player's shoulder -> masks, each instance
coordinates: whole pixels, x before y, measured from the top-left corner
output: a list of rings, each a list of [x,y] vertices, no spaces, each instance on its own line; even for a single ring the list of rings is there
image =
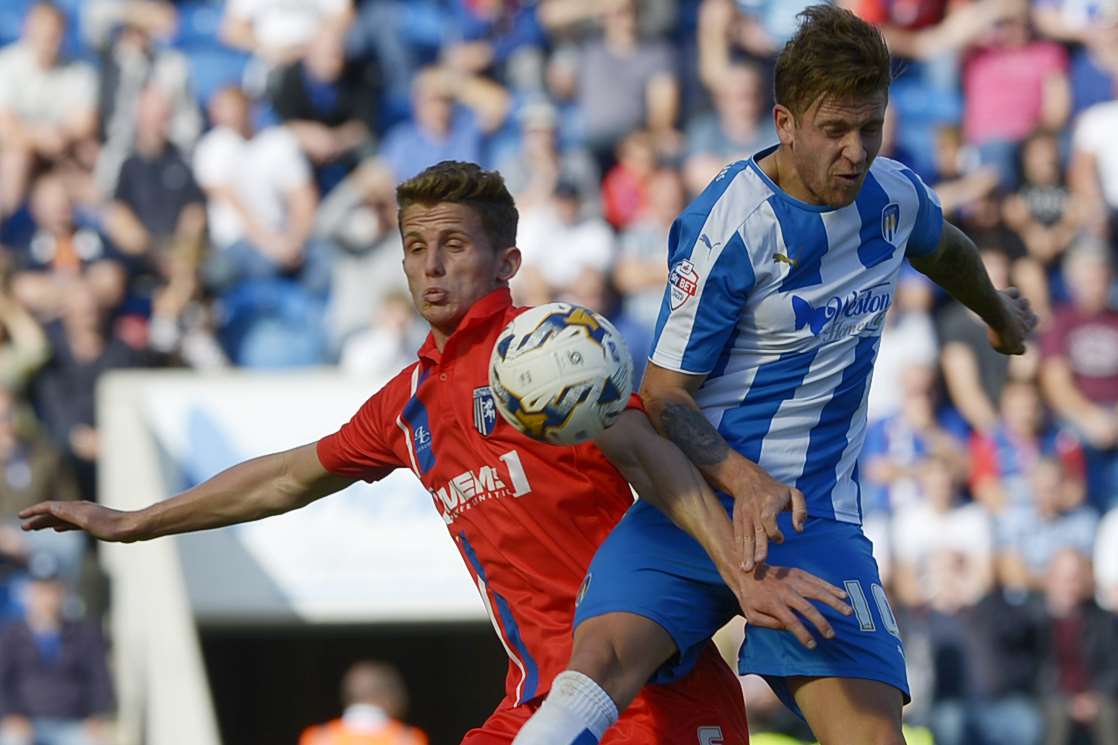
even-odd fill
[[[871,165],[869,173],[881,188],[894,199],[911,199],[920,202],[925,201],[929,195],[934,197],[934,192],[920,177],[916,172],[902,162],[883,156],[876,157]]]
[[[374,413],[394,419],[396,413],[400,411],[412,396],[424,378],[421,364],[418,360],[405,367],[393,376],[368,398],[363,408],[367,416]]]
[[[722,241],[735,231],[767,201],[775,192],[771,184],[763,175],[752,157],[728,163],[711,181],[707,186],[681,213],[681,219],[701,222],[705,226],[703,232],[713,238],[716,234]]]
[[[424,374],[420,361],[416,360],[403,368],[388,380],[384,385],[382,389],[397,392],[397,391],[406,393],[410,395],[411,391],[422,381]]]
[[[870,172],[877,180],[885,179],[910,181],[917,176],[914,171],[902,162],[883,156],[878,156],[872,162],[870,168]]]

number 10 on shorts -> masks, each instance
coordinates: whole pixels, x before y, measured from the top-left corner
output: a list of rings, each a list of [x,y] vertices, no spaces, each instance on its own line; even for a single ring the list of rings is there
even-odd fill
[[[876,631],[876,626],[862,584],[859,580],[845,580],[844,585],[860,627],[862,631],[871,632]],[[899,628],[885,592],[880,584],[875,583],[871,585],[871,593],[877,606],[880,618],[887,632],[895,637],[900,638]]]

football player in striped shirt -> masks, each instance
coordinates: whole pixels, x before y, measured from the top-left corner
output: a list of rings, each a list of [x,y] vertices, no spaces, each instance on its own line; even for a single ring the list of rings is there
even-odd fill
[[[906,259],[983,318],[992,343],[1000,353],[1021,354],[1036,317],[1015,290],[995,291],[971,240],[944,219],[935,194],[907,167],[878,156],[892,72],[889,51],[877,30],[844,9],[818,4],[801,13],[802,25],[776,60],[774,119],[780,143],[726,167],[674,223],[668,240],[670,274],[641,391],[653,422],[694,461],[731,510],[748,568],[767,558],[778,565],[798,567],[845,588],[856,613],[848,617],[821,606],[837,636],[804,646],[788,635],[751,624],[739,654],[739,672],[763,675],[788,707],[805,718],[822,745],[903,745],[900,712],[909,695],[901,637],[863,530],[857,462],[865,434],[867,394],[877,349],[900,269]],[[629,613],[656,619],[671,634],[680,654],[667,666],[644,668],[658,682],[682,674],[703,640],[723,622],[728,593],[708,559],[659,512],[638,501],[600,549],[590,569],[591,582],[576,613],[576,661],[596,655],[577,631],[583,624]],[[555,734],[583,701],[552,694],[516,740],[517,745],[566,745],[590,741]],[[619,666],[599,651],[599,668],[580,667],[594,680],[608,681]],[[778,512],[789,501],[806,504],[806,526]]]

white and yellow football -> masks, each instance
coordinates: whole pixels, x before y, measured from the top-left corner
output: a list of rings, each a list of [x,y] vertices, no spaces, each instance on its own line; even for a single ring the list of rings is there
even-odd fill
[[[500,333],[491,355],[489,370],[490,387],[499,412],[512,426],[533,439],[554,444],[571,445],[593,438],[612,423],[626,407],[632,388],[632,360],[620,333],[607,319],[587,308],[566,303],[550,303],[529,309],[511,321]]]

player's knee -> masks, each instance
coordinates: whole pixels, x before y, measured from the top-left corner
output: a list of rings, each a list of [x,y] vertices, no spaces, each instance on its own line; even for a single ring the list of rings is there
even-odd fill
[[[576,637],[568,669],[576,670],[599,682],[618,676],[622,673],[624,667],[618,641],[607,634],[591,633]]]
[[[619,709],[624,709],[654,673],[674,652],[674,643],[666,631],[646,619],[631,615],[618,613],[591,619],[581,624],[576,631],[571,659],[568,668],[584,674],[600,685],[617,704]]]

